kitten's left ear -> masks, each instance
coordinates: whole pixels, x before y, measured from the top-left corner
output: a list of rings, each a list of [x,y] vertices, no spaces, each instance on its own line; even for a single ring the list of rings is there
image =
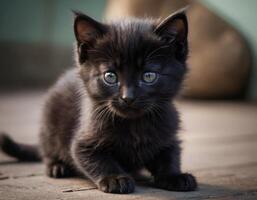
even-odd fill
[[[172,14],[158,24],[154,31],[155,33],[165,40],[169,41],[170,42],[176,40],[179,42],[183,42],[182,43],[187,41],[188,31],[188,25],[187,18],[185,12],[186,8],[182,8],[184,9],[179,10],[173,14]]]

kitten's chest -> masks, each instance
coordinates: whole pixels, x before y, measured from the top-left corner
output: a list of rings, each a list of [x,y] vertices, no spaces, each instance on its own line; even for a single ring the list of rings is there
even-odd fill
[[[113,147],[114,147],[112,150],[112,154],[115,158],[123,167],[128,169],[129,170],[135,170],[144,166],[148,161],[152,159],[154,155],[158,152],[158,149],[155,144],[147,143],[130,140],[131,141],[124,141],[124,138],[123,140],[117,141]]]
[[[152,160],[159,152],[165,146],[169,145],[169,133],[150,124],[145,123],[145,124],[125,124],[121,127],[117,127],[114,131],[113,142],[113,149],[112,153],[120,163],[131,170],[142,167],[148,162]]]

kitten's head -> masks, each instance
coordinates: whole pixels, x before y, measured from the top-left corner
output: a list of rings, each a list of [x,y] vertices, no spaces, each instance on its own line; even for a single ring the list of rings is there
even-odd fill
[[[128,19],[123,21],[107,24],[101,23],[81,13],[76,13],[74,25],[74,29],[77,42],[77,52],[79,65],[81,72],[81,76],[85,84],[86,89],[91,98],[98,104],[124,118],[133,118],[138,117],[148,112],[158,109],[170,101],[172,97],[176,94],[183,79],[186,69],[186,60],[188,52],[187,42],[188,28],[186,14],[182,11],[171,15],[161,22],[145,19]]]

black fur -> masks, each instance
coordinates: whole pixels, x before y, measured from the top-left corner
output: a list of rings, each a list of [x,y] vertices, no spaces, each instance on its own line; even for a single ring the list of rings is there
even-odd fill
[[[14,157],[21,161],[33,161],[33,162],[37,161],[41,161],[41,157],[37,146],[35,145],[29,145],[17,143],[12,140],[8,135],[4,133],[0,133],[0,149],[4,152],[10,156]]]
[[[153,176],[156,187],[178,191],[191,191],[197,188],[196,179],[191,175],[180,171],[180,144],[176,135],[179,128],[179,114],[171,101],[178,91],[186,71],[186,59],[188,51],[187,42],[187,20],[184,12],[178,12],[160,23],[149,20],[132,19],[120,22],[108,24],[102,24],[81,13],[76,13],[74,27],[77,45],[78,68],[69,71],[63,76],[59,80],[51,90],[45,106],[43,120],[40,136],[40,142],[41,155],[47,167],[47,174],[55,178],[71,176],[79,173],[89,177],[103,192],[118,193],[132,193],[135,187],[134,181],[130,174],[143,168],[148,169]],[[21,157],[20,146],[11,141],[7,142],[8,138],[2,137],[1,144],[3,151],[10,155],[24,160],[33,158],[32,154]],[[118,79],[117,84],[109,85],[104,81],[103,74],[107,71],[115,72]],[[158,78],[155,82],[150,84],[142,81],[142,74],[146,71],[156,72]]]

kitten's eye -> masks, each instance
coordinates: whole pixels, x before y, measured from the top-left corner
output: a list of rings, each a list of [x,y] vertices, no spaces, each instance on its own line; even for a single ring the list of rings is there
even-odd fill
[[[157,78],[157,73],[153,72],[147,72],[143,73],[143,74],[142,78],[144,82],[149,83],[154,83],[154,82]]]
[[[110,85],[116,84],[118,80],[117,75],[113,72],[105,72],[104,75],[104,81],[108,84],[112,84]]]

